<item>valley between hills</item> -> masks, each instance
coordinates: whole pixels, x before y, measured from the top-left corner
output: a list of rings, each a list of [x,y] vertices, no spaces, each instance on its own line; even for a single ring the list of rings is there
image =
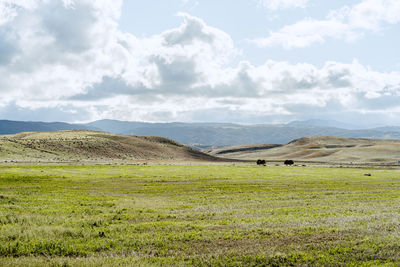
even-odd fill
[[[326,137],[306,137],[295,140],[284,145],[251,145],[228,147],[202,151],[213,156],[241,160],[251,160],[264,159],[269,161],[291,159],[303,162],[326,162],[324,163],[363,164],[380,165],[382,164],[395,165],[399,163],[400,157],[400,140],[384,140],[360,138]]]
[[[204,150],[200,151],[163,137],[112,134],[104,132],[85,130],[68,130],[53,132],[29,132],[12,135],[0,135],[0,162],[7,163],[60,163],[97,164],[148,162],[173,162],[177,163],[192,162],[212,162],[217,163],[230,162],[254,164],[257,159],[264,159],[271,163],[280,163],[287,159],[292,159],[299,163],[330,164],[334,165],[343,164],[359,164],[375,166],[392,165],[398,165],[400,158],[400,140],[389,140],[358,138],[328,137],[304,137],[285,144],[245,145]]]

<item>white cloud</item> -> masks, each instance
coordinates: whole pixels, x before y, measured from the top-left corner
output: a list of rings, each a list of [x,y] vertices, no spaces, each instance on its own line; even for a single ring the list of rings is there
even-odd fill
[[[20,114],[28,114],[27,109],[38,115],[53,110],[59,110],[53,114],[65,114],[65,119],[90,120],[105,118],[132,120],[213,120],[218,118],[230,121],[241,119],[291,116],[305,107],[312,111],[317,109],[320,114],[341,110],[381,112],[385,109],[396,110],[398,103],[387,99],[400,100],[400,72],[386,73],[377,72],[363,66],[356,61],[350,64],[327,62],[321,69],[311,64],[290,64],[286,62],[269,61],[259,66],[243,61],[233,66],[240,52],[228,34],[189,14],[179,13],[182,20],[181,26],[144,39],[119,31],[117,23],[122,2],[105,0],[99,1],[37,1],[35,6],[20,6],[13,17],[0,26],[0,51],[7,51],[0,60],[0,114],[10,114],[10,110],[22,110]],[[303,33],[313,30],[323,31],[310,22],[303,28],[311,27]],[[339,34],[346,25],[338,24],[331,29]],[[389,104],[383,108],[373,104],[384,100]],[[310,35],[312,41],[326,38]],[[337,18],[339,13],[331,15]]]
[[[329,12],[325,19],[321,20],[312,19],[308,18],[291,25],[288,25],[275,32],[271,32],[268,38],[258,38],[251,41],[260,47],[281,46],[285,48],[300,48],[309,46],[315,43],[324,43],[328,38],[339,39],[347,41],[353,41],[359,38],[367,31],[378,31],[386,24],[395,24],[400,22],[400,1],[396,0],[365,0],[360,3],[352,7],[346,6],[338,10],[334,10]]]
[[[75,94],[94,82],[99,81],[105,75],[112,75],[121,60],[117,51],[122,52],[117,39],[117,26],[116,21],[122,1],[103,1],[76,1],[73,8],[61,1],[49,1],[25,2],[21,1],[16,9],[17,13],[13,20],[6,23],[0,31],[0,40],[6,40],[13,48],[8,54],[7,60],[0,61],[0,72],[7,78],[3,79],[5,94],[11,91],[22,98],[30,97],[34,98],[41,97],[43,101],[47,101]],[[4,43],[0,41],[0,51],[7,47]]]
[[[308,0],[258,0],[259,5],[260,5],[269,9],[274,10],[290,8],[303,8],[307,6],[308,2]]]
[[[0,2],[0,26],[12,20],[16,15],[16,10],[7,5],[6,3]]]
[[[306,47],[314,43],[325,43],[326,38],[330,38],[351,40],[355,39],[358,35],[357,33],[352,31],[347,24],[341,22],[336,20],[322,20],[306,19],[293,25],[286,26],[277,32],[271,32],[269,37],[253,40],[254,43],[261,47],[282,46],[287,49],[297,47],[299,48]]]

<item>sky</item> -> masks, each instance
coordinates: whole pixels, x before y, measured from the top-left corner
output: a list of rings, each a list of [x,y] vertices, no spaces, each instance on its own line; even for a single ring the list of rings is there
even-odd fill
[[[319,119],[340,121],[362,127],[372,127],[386,125],[400,125],[400,0],[145,0],[0,0],[0,120],[87,122],[102,119],[114,119],[130,121],[165,122],[179,121],[186,122],[283,123],[298,120]]]

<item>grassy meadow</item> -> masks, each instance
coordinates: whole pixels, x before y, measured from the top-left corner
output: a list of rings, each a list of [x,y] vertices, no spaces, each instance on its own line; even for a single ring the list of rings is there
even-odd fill
[[[339,168],[221,166],[126,166],[34,166],[16,165],[0,167],[0,266],[149,266],[158,265],[260,266],[303,265],[400,266],[400,172],[395,170],[374,170]]]

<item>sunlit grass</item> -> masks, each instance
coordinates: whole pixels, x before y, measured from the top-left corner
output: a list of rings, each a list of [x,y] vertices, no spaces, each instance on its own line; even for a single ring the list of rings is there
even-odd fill
[[[393,170],[376,170],[320,168],[278,167],[189,166],[0,166],[0,266],[37,265],[35,266],[90,265],[94,266],[137,265],[299,265],[303,264],[316,265],[362,265],[400,265],[400,173]],[[368,172],[372,176],[364,176]]]

